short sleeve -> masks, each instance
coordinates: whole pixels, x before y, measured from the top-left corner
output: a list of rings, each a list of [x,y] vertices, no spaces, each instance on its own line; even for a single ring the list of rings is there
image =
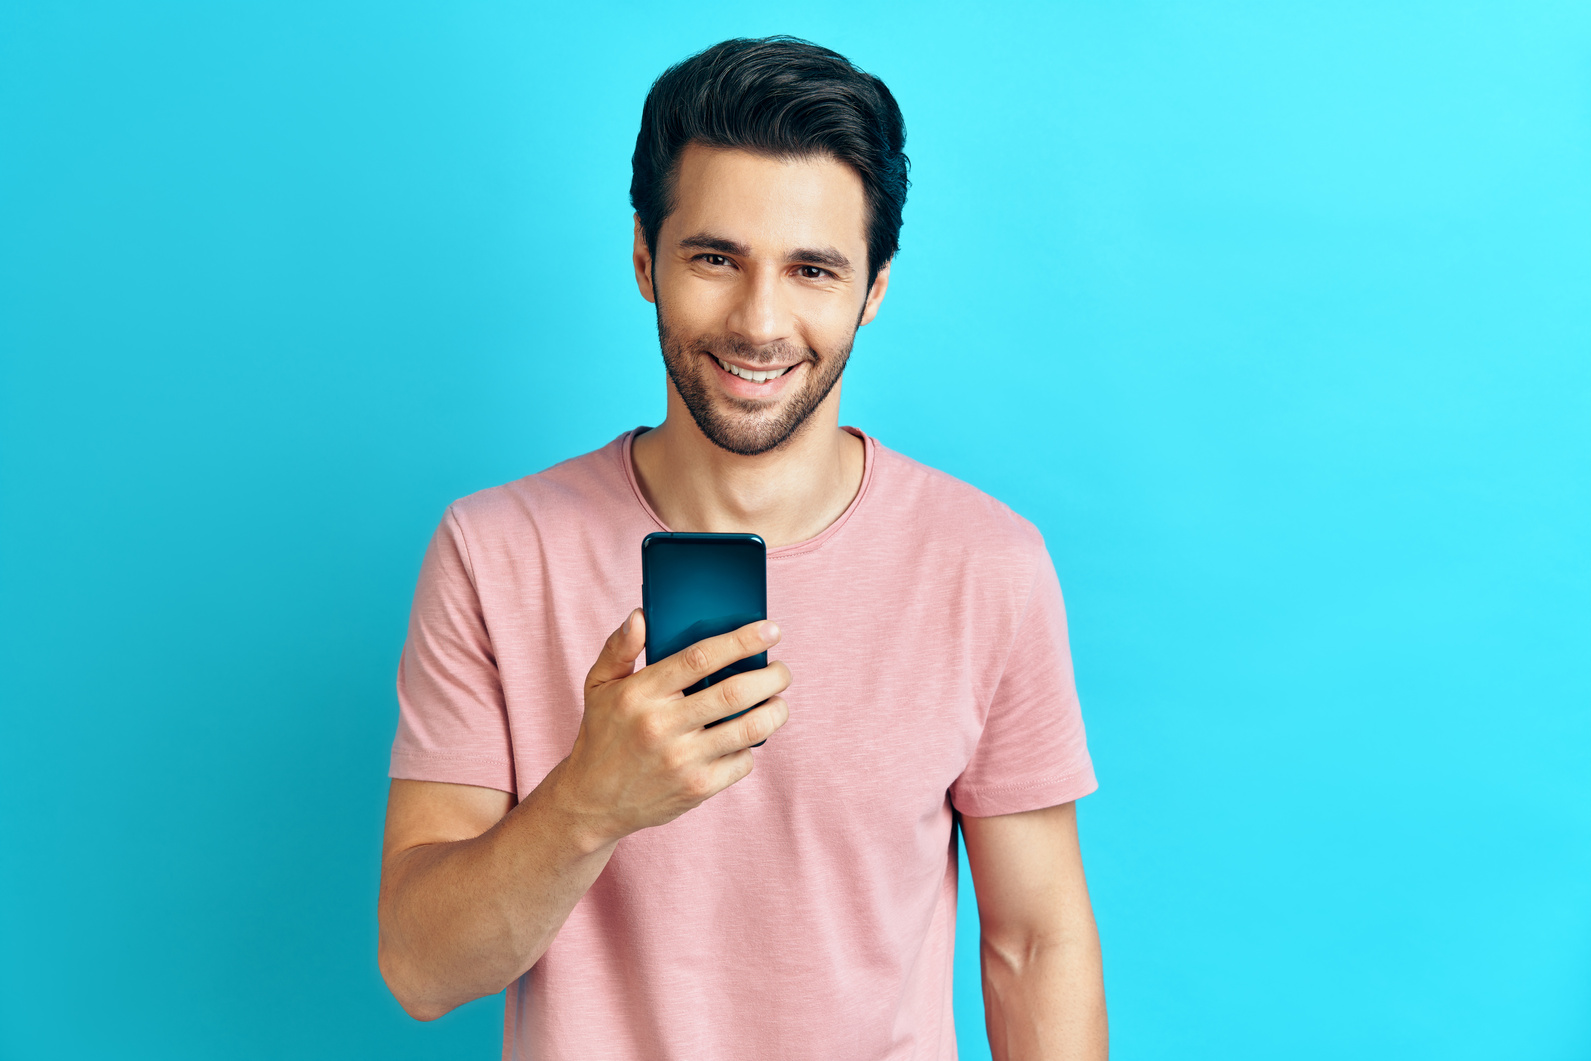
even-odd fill
[[[1073,677],[1064,606],[1058,581],[1047,553],[1042,553],[1018,631],[994,694],[979,741],[965,770],[950,787],[953,806],[967,816],[984,817],[1034,810],[1069,802],[1097,789]]]
[[[515,779],[504,696],[490,639],[469,562],[468,543],[451,507],[432,539],[423,560],[397,679],[399,718],[389,774],[392,778],[466,784],[515,792]]]

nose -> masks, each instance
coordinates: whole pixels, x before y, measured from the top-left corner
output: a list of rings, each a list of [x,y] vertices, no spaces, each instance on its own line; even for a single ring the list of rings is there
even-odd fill
[[[750,346],[759,347],[789,338],[792,330],[792,317],[789,306],[785,303],[778,269],[747,270],[738,292],[736,300],[725,323],[728,330],[744,339]]]

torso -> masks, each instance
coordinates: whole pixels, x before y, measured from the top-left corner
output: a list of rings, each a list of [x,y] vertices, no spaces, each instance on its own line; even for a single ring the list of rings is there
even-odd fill
[[[785,634],[774,655],[791,667],[790,721],[756,753],[754,773],[676,821],[626,837],[540,962],[509,993],[506,1056],[716,1059],[758,1057],[949,1058],[955,1055],[949,991],[956,883],[950,791],[973,754],[1043,547],[1032,528],[977,491],[867,441],[867,469],[854,502],[819,537],[768,552],[769,610]],[[626,437],[597,452],[456,504],[506,703],[516,787],[524,797],[572,747],[582,713],[582,681],[604,638],[640,600],[640,539],[663,526],[641,496],[628,458]]]

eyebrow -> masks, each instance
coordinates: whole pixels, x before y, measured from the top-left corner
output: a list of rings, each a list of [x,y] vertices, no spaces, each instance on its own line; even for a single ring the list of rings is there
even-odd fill
[[[793,264],[798,263],[818,265],[839,271],[852,269],[851,260],[834,248],[798,248],[786,255],[786,261]],[[728,255],[749,256],[751,252],[749,247],[736,241],[706,233],[700,233],[681,238],[678,245],[682,248],[693,248]]]
[[[747,257],[750,253],[750,249],[744,245],[728,239],[707,234],[697,234],[683,238],[679,242],[679,246],[683,248],[693,248],[725,254],[733,254]]]
[[[787,255],[787,261],[793,264],[797,262],[822,266],[839,271],[851,269],[851,261],[835,249],[829,248],[816,249],[798,248]]]

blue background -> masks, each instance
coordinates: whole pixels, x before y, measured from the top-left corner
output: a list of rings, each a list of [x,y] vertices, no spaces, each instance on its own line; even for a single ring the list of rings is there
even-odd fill
[[[646,85],[667,64],[726,35],[796,32],[841,50],[888,80],[905,109],[915,178],[889,301],[860,339],[846,386],[845,420],[1000,497],[1044,530],[1068,595],[1080,687],[1103,788],[1080,809],[1118,1058],[1588,1058],[1591,1045],[1591,7],[1567,3],[903,5],[695,5],[10,3],[0,9],[0,582],[4,595],[0,850],[0,1054],[7,1058],[395,1058],[496,1056],[501,1000],[487,998],[428,1026],[405,1018],[377,977],[373,908],[397,658],[419,556],[447,501],[590,449],[663,411],[653,319],[629,277],[628,157]],[[958,948],[957,1020],[965,1057],[985,1057],[969,889]]]

